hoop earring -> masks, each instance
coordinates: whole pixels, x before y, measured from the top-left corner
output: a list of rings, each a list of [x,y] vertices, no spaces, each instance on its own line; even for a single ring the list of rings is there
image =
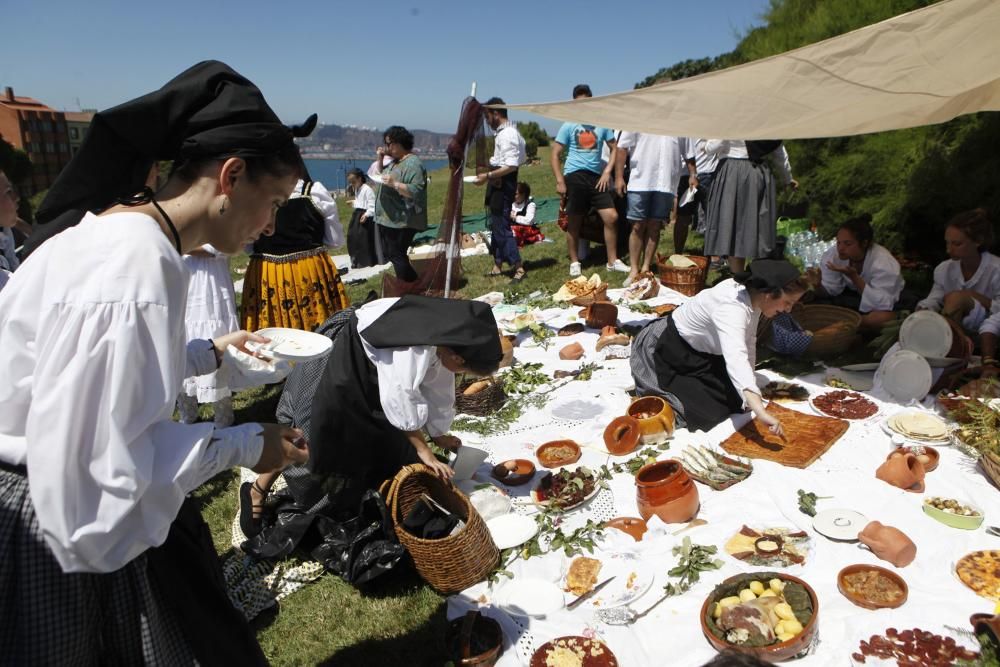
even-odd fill
[[[226,210],[226,202],[229,200],[225,197],[219,209],[219,214],[223,216]]]

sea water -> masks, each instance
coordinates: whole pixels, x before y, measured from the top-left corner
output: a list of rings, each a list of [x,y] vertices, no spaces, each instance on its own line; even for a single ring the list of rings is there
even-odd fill
[[[345,190],[347,181],[347,173],[356,168],[366,173],[374,158],[347,158],[345,159],[308,159],[304,161],[312,179],[321,182],[329,190]],[[429,172],[439,169],[447,165],[447,159],[422,159],[425,169]]]

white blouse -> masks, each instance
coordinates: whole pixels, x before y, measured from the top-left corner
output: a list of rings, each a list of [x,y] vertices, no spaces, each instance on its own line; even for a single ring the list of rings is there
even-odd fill
[[[525,142],[515,123],[509,120],[497,128],[494,139],[494,152],[489,161],[491,168],[512,167],[519,167],[527,161]]]
[[[515,224],[526,225],[533,225],[536,214],[536,205],[532,197],[530,198],[526,206],[523,204],[513,203],[511,211],[511,219]],[[524,215],[518,215],[522,208],[524,208]]]
[[[367,183],[363,183],[358,190],[355,198],[353,208],[365,210],[370,219],[374,219],[375,211],[375,202],[376,200],[374,191]]]
[[[365,340],[364,331],[396,302],[397,298],[383,298],[364,305],[356,311],[359,332],[366,355],[375,366],[377,371],[381,404],[388,420],[395,427],[405,431],[413,431],[423,428],[433,437],[447,433],[454,418],[455,375],[441,364],[435,346],[419,346],[375,349]]]
[[[186,425],[172,421],[175,400],[185,377],[215,371],[214,353],[208,341],[185,342],[184,320],[188,277],[183,261],[154,219],[141,213],[119,213],[99,218],[87,213],[82,222],[46,242],[12,276],[0,300],[0,461],[27,467],[31,499],[45,540],[64,572],[109,572],[119,569],[150,547],[162,544],[187,494],[221,471],[235,465],[253,466],[259,459],[263,444],[258,423],[214,431],[212,423]]]
[[[901,274],[899,263],[886,248],[878,244],[873,244],[866,253],[860,274],[866,285],[861,297],[859,312],[864,313],[876,311],[893,311],[905,284]],[[844,274],[832,270],[827,267],[828,263],[843,267],[849,266],[849,260],[841,260],[835,246],[824,253],[820,263],[822,287],[829,296],[837,296],[846,289],[856,291],[853,284]]]
[[[728,279],[709,289],[703,290],[675,310],[672,314],[675,326],[683,339],[697,351],[708,354],[720,355],[724,358],[729,379],[742,399],[744,389],[760,394],[754,375],[756,352],[756,335],[760,312],[752,307],[750,293],[745,286]]]
[[[962,290],[972,290],[988,298],[992,299],[1000,294],[1000,258],[988,252],[982,252],[979,266],[971,278],[967,280],[963,277],[960,261],[951,259],[946,260],[938,265],[934,271],[934,284],[928,296],[917,304],[917,309],[927,309],[938,311],[942,308],[944,297],[949,293]]]
[[[749,159],[749,153],[744,140],[722,140],[712,139],[705,141],[704,150],[708,156],[713,156],[720,161],[727,158],[740,159]],[[792,172],[787,152],[783,144],[765,156],[775,174],[782,185],[788,185],[792,179]]]

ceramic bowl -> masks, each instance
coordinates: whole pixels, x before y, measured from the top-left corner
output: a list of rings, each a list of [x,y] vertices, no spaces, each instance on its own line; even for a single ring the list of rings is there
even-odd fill
[[[923,510],[927,515],[944,524],[950,527],[966,530],[976,530],[983,522],[985,517],[981,509],[963,501],[963,504],[979,513],[971,516],[954,514],[937,509],[926,502],[922,503]]]
[[[645,521],[638,517],[616,517],[602,524],[604,528],[613,528],[621,531],[629,535],[636,541],[640,541],[647,530],[647,525]]]
[[[535,454],[541,465],[546,468],[556,468],[574,463],[580,459],[582,453],[578,444],[572,440],[558,440],[545,443],[539,446],[536,450]],[[568,448],[572,453],[568,455],[558,455],[553,451],[557,449]]]
[[[895,608],[902,606],[907,601],[908,593],[908,587],[905,581],[897,574],[885,568],[868,564],[853,564],[842,569],[837,576],[838,589],[849,601],[858,606],[868,609]],[[847,588],[844,580],[846,576],[865,571],[874,571],[891,580],[902,589],[903,595],[894,602],[877,602],[858,594],[850,592]]]
[[[791,575],[771,572],[755,572],[751,575],[745,574],[736,575],[725,580],[707,597],[701,609],[700,620],[702,631],[708,641],[718,652],[728,651],[751,655],[772,662],[790,660],[806,650],[811,644],[818,628],[819,602],[815,591],[803,580]],[[711,613],[715,603],[722,597],[721,588],[730,586],[740,580],[748,581],[752,579],[767,581],[773,578],[777,578],[785,582],[794,582],[802,586],[809,595],[812,603],[813,614],[800,633],[791,639],[762,647],[746,647],[732,644],[715,636],[710,630],[706,620]]]
[[[603,439],[607,450],[614,455],[623,455],[628,454],[635,450],[639,443],[641,436],[639,421],[627,415],[614,418],[604,430]]]
[[[492,476],[502,483],[508,486],[515,486],[522,485],[530,481],[533,477],[536,470],[535,464],[526,459],[512,459],[496,465],[492,470]]]

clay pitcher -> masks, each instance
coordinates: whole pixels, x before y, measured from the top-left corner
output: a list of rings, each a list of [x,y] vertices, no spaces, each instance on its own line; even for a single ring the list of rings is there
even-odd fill
[[[700,506],[698,490],[679,462],[675,460],[669,459],[648,464],[642,468],[636,476],[637,501],[640,514],[647,522],[654,514],[666,523],[680,523],[687,522],[695,516]]]
[[[872,521],[866,525],[858,535],[858,539],[869,548],[878,558],[890,562],[896,567],[904,567],[908,565],[915,559],[917,548],[913,541],[897,528],[884,525],[877,521]]]
[[[893,452],[887,460],[876,470],[876,477],[896,487],[915,492],[924,492],[924,479],[926,472],[924,466],[913,453]]]
[[[599,330],[607,326],[615,326],[617,321],[618,309],[616,305],[607,301],[598,301],[588,306],[585,321],[587,327]]]
[[[970,623],[977,635],[985,633],[990,635],[995,644],[1000,644],[1000,615],[995,615],[987,613],[977,613],[970,616]]]
[[[633,400],[627,411],[627,415],[638,421],[641,434],[640,442],[645,445],[662,443],[673,434],[675,417],[672,407],[664,400],[657,396],[647,396]],[[650,415],[642,418],[643,414]]]

